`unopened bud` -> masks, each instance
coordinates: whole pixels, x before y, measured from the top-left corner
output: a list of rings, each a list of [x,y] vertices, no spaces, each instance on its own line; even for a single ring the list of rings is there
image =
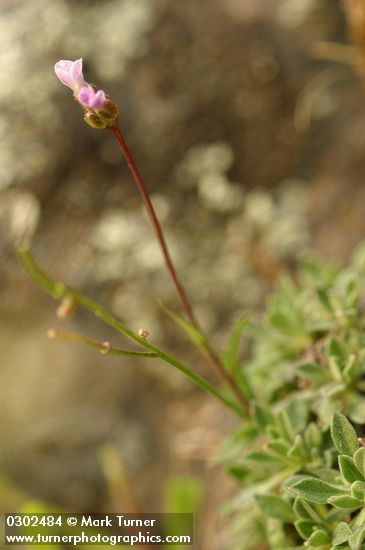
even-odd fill
[[[57,317],[61,320],[63,320],[68,319],[72,317],[77,307],[79,302],[78,301],[74,296],[66,296],[66,297],[62,299],[57,309]]]
[[[144,339],[145,341],[150,335],[150,334],[148,330],[140,328],[138,332],[138,336]]]
[[[100,353],[104,355],[108,355],[111,351],[112,350],[112,346],[110,342],[104,342],[103,341],[102,346],[100,350]]]

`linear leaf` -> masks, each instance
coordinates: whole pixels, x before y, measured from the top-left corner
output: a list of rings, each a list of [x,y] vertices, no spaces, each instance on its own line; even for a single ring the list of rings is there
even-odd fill
[[[207,340],[204,334],[192,324],[192,323],[176,313],[165,306],[161,304],[161,307],[165,313],[167,313],[174,322],[184,331],[191,341],[195,344],[197,348],[202,350],[206,350],[208,346]]]

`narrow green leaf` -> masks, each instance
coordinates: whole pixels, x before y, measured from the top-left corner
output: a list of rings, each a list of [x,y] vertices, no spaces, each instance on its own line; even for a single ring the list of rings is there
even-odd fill
[[[327,501],[329,505],[330,504],[336,507],[337,508],[348,510],[355,510],[363,506],[363,502],[351,496],[345,495],[341,496],[337,496],[329,497]]]
[[[355,378],[356,380],[358,369],[358,365],[357,358],[355,354],[350,354],[347,361],[343,371],[344,380],[345,380],[347,384],[351,383]]]
[[[277,440],[281,438],[281,434],[278,429],[274,426],[270,425],[268,425],[265,431],[267,436],[272,439]]]
[[[313,472],[316,476],[325,481],[333,485],[342,485],[342,479],[339,471],[332,468],[318,468],[313,471]]]
[[[328,355],[333,357],[340,363],[344,360],[345,356],[342,344],[341,345],[340,341],[332,337],[329,342],[328,345]]]
[[[345,518],[348,517],[349,512],[350,511],[333,507],[328,511],[326,518],[326,525],[331,527],[333,528],[337,526],[339,522],[344,521]]]
[[[331,304],[330,297],[328,296],[328,292],[325,289],[321,288],[317,288],[316,290],[318,298],[321,303],[324,307],[326,309],[330,312],[333,313],[333,308]]]
[[[351,424],[343,414],[337,411],[335,411],[333,415],[331,426],[331,435],[335,446],[339,453],[351,456],[355,453],[358,448],[357,437],[356,432]]]
[[[286,523],[292,523],[295,518],[293,511],[292,506],[282,498],[272,493],[270,494],[256,495],[255,499],[260,508],[267,516],[278,519]]]
[[[197,348],[205,351],[209,345],[205,336],[200,330],[195,327],[192,323],[176,313],[165,306],[161,304],[161,307],[165,313],[167,313],[174,322],[184,331],[191,341],[195,344]]]
[[[276,440],[278,441],[272,441],[267,444],[266,448],[268,452],[286,459],[287,460],[288,445],[285,442],[281,440]]]
[[[310,479],[314,478],[313,477],[305,474],[296,474],[288,478],[283,482],[282,486],[289,491],[290,491],[291,487],[300,481]]]
[[[355,465],[354,460],[350,456],[344,455],[339,455],[338,460],[341,473],[344,479],[350,484],[356,481],[360,481],[365,480]]]
[[[307,363],[299,366],[297,370],[297,375],[302,378],[311,382],[322,382],[328,379],[328,373],[324,367],[316,364]]]
[[[353,456],[355,465],[362,476],[365,477],[365,448],[361,447],[355,452]]]
[[[309,518],[317,524],[319,525],[322,523],[322,519],[320,514],[319,514],[317,509],[315,508],[316,504],[310,504],[308,501],[302,500],[303,506],[307,512],[309,516]]]
[[[327,532],[321,529],[319,529],[314,532],[306,542],[305,545],[308,546],[315,546],[313,547],[321,546],[329,542],[330,540],[329,536]]]
[[[310,515],[303,504],[304,504],[304,502],[301,498],[297,497],[296,496],[293,506],[293,510],[297,518],[308,520],[311,519]]]
[[[365,402],[363,398],[358,394],[354,394],[354,399],[350,404],[348,410],[348,415],[351,420],[352,421],[358,424],[365,424]]]
[[[320,421],[324,428],[326,428],[330,426],[332,420],[333,414],[336,409],[336,404],[332,398],[324,396],[322,398],[321,388],[319,388],[319,396],[317,408],[317,413]]]
[[[320,391],[323,396],[326,397],[333,397],[342,394],[346,389],[346,385],[343,383],[337,383],[333,382],[335,383],[330,383],[323,386],[322,386]]]
[[[364,542],[365,536],[365,524],[355,530],[351,536],[349,540],[349,543],[351,550],[360,550],[362,547],[362,543]]]
[[[306,449],[304,443],[303,438],[300,434],[295,437],[294,444],[289,449],[287,454],[288,458],[297,462],[301,463],[305,462],[308,458]]]
[[[351,535],[351,531],[348,524],[344,522],[340,522],[335,529],[333,534],[332,543],[335,546],[337,546],[344,543],[348,541]]]
[[[365,496],[365,482],[363,481],[355,481],[351,486],[351,493],[353,497],[358,498],[358,499],[363,501]]]
[[[242,362],[239,358],[239,348],[242,338],[242,334],[248,322],[248,317],[242,319],[234,326],[229,343],[228,348],[221,353],[221,358],[225,368],[232,373],[232,375],[239,385],[247,400],[251,400],[254,396],[246,371],[243,367]]]
[[[314,527],[315,527],[315,523],[309,520],[305,520],[303,519],[295,522],[294,525],[300,536],[305,540],[306,540],[312,535]]]
[[[329,342],[327,353],[328,351],[328,365],[333,379],[338,383],[342,378],[342,366],[345,359],[339,342],[333,338]]]
[[[269,321],[270,325],[279,331],[282,332],[290,334],[293,332],[293,326],[292,319],[286,316],[285,314],[278,311],[276,311],[270,315]]]
[[[246,467],[243,465],[234,465],[236,464],[229,466],[227,470],[227,474],[233,478],[237,483],[242,484],[250,473],[250,469]]]
[[[269,409],[257,403],[254,404],[253,413],[254,417],[259,427],[262,431],[264,431],[266,427],[274,422],[273,417]]]
[[[66,286],[53,280],[44,273],[40,268],[33,257],[31,250],[28,246],[20,246],[17,250],[18,256],[24,268],[36,284],[46,292],[52,295],[56,299],[62,298],[66,292]]]
[[[244,317],[237,322],[233,328],[230,339],[227,352],[226,350],[227,357],[236,358],[238,353],[243,333],[247,325],[248,321],[248,317]]]
[[[290,443],[292,443],[294,438],[295,433],[292,426],[287,410],[284,409],[279,411],[276,416],[276,424],[279,429],[281,434],[283,438]]]
[[[287,406],[287,414],[292,427],[293,432],[296,434],[304,430],[307,424],[309,411],[308,404],[307,400],[300,398],[296,397],[295,399],[291,399]]]
[[[220,448],[218,458],[219,462],[231,463],[239,459],[242,455],[242,449],[246,447],[250,447],[252,442],[257,437],[257,432],[256,427],[253,426],[253,423],[247,421],[237,429],[231,432]]]
[[[323,504],[327,503],[329,498],[333,496],[337,496],[346,494],[346,492],[338,487],[316,478],[308,478],[299,481],[288,488],[289,491],[298,496],[310,502]]]
[[[307,427],[305,430],[304,435],[304,439],[309,449],[314,448],[320,447],[322,445],[323,437],[321,432],[317,425],[315,423],[311,422]]]
[[[259,467],[264,469],[269,468],[276,468],[282,465],[282,462],[276,458],[270,455],[263,451],[254,451],[250,453],[243,458],[243,465],[247,464],[252,467],[252,464],[256,469],[258,465]]]

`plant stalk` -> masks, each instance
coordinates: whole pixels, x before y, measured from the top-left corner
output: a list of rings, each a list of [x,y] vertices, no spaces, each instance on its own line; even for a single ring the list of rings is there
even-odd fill
[[[17,249],[18,256],[24,268],[28,273],[34,282],[57,301],[61,300],[67,297],[71,297],[81,306],[90,311],[107,325],[111,327],[145,349],[154,354],[165,362],[171,365],[188,377],[194,382],[217,399],[227,407],[231,409],[241,416],[243,416],[243,412],[236,402],[223,395],[205,379],[185,365],[171,356],[160,348],[136,334],[113,316],[99,304],[88,297],[67,286],[62,282],[55,281],[45,274],[36,262],[28,246],[26,245]]]
[[[183,310],[185,314],[194,327],[203,334],[203,332],[190,304],[183,286],[179,279],[170,254],[162,229],[151,200],[143,179],[121,131],[117,121],[115,124],[109,127],[116,139],[124,156],[128,166],[142,199],[154,231],[162,252],[166,267],[173,282]],[[249,411],[248,403],[242,394],[231,373],[226,370],[219,357],[208,342],[205,351],[209,360],[221,377],[231,389],[241,406],[246,415]]]

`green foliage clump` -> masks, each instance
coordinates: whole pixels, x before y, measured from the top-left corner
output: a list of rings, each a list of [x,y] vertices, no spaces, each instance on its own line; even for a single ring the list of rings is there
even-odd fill
[[[365,442],[362,438],[365,434],[365,249],[361,248],[354,256],[348,268],[342,270],[319,260],[304,261],[295,283],[288,278],[282,279],[268,304],[265,321],[260,326],[247,321],[245,331],[249,335],[251,358],[249,364],[237,369],[237,343],[224,354],[226,367],[233,369],[250,404],[250,412],[240,428],[229,437],[222,449],[220,457],[242,489],[234,501],[227,506],[227,511],[235,513],[234,527],[238,549],[283,549],[356,550],[365,549]]]

